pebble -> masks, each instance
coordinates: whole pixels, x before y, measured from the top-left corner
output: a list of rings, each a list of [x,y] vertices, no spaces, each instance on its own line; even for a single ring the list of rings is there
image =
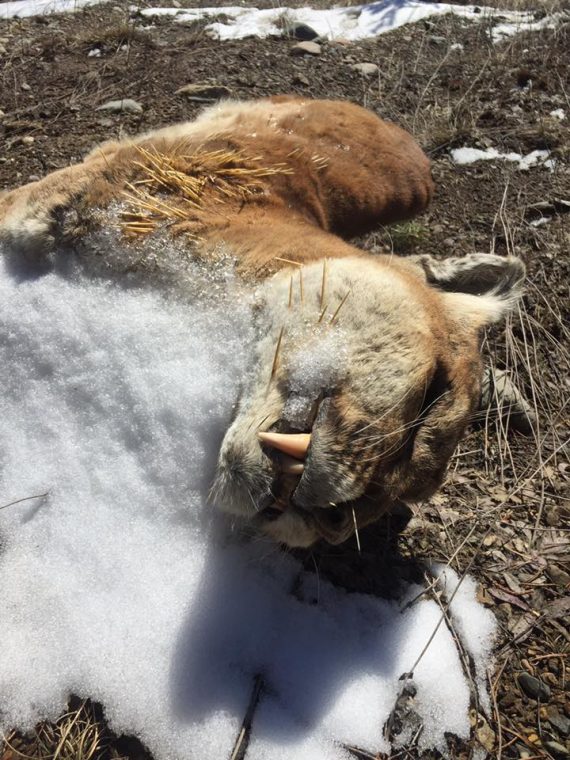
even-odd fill
[[[559,731],[563,736],[567,736],[570,732],[570,719],[559,712],[557,708],[553,706],[549,706],[547,713],[547,719],[551,725]]]
[[[28,182],[36,182],[40,180],[40,178],[38,175],[32,174],[28,176]]]
[[[96,109],[98,111],[123,112],[140,114],[144,110],[141,104],[134,100],[126,98],[126,99],[108,101]]]
[[[545,748],[556,758],[566,758],[570,757],[570,753],[566,747],[559,743],[555,741],[546,741],[544,744]]]
[[[304,74],[300,73],[296,73],[293,78],[293,83],[296,84],[301,84],[307,86],[311,85],[309,80]]]
[[[202,83],[191,83],[182,87],[175,91],[175,95],[185,95],[189,100],[203,102],[212,101],[231,96],[231,90],[227,87],[223,85]]]
[[[518,681],[520,686],[526,695],[534,699],[544,702],[550,700],[551,692],[550,688],[539,679],[526,672],[522,672],[518,677]]]
[[[352,69],[360,73],[362,76],[367,77],[373,76],[379,72],[379,68],[376,64],[368,62],[361,63],[351,64]]]
[[[34,137],[30,135],[26,135],[21,138],[21,143],[26,145],[30,145],[34,143],[35,139]]]
[[[302,41],[308,41],[315,40],[319,35],[313,28],[306,24],[299,22],[293,22],[286,25],[284,29],[284,35],[288,37]]]
[[[25,91],[29,91],[31,90],[31,86],[30,85],[26,83],[22,83],[21,85],[21,89]]]
[[[556,585],[562,588],[564,588],[570,584],[570,574],[561,568],[553,564],[549,564],[546,569],[546,572],[550,580]]]
[[[0,110],[0,120],[4,118],[6,114],[5,113],[4,111]]]
[[[290,55],[295,56],[299,56],[308,55],[317,56],[321,54],[321,46],[317,43],[310,41],[305,41],[297,44],[292,47],[290,51]]]

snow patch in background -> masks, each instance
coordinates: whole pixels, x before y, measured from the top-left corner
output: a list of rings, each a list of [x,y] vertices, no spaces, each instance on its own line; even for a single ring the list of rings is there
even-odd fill
[[[0,505],[23,497],[47,494],[0,510],[0,608],[2,612],[0,651],[0,727],[29,729],[41,718],[55,718],[64,708],[69,692],[102,702],[113,730],[138,735],[158,760],[195,760],[229,757],[246,711],[256,675],[261,674],[264,686],[254,720],[247,760],[346,760],[345,742],[376,752],[390,749],[381,731],[401,688],[400,675],[410,670],[442,616],[438,605],[424,597],[403,612],[403,604],[420,590],[411,586],[400,604],[344,591],[303,571],[298,563],[263,540],[244,544],[215,530],[206,498],[221,440],[250,359],[251,319],[248,296],[218,272],[212,288],[205,287],[207,273],[189,271],[189,281],[198,283],[193,292],[158,291],[70,272],[36,276],[9,268],[15,263],[0,255]],[[424,724],[420,747],[445,747],[444,733],[469,736],[469,689],[452,635],[443,623],[415,671],[416,709]],[[473,584],[464,583],[451,608],[467,647],[479,664],[489,657],[494,634],[493,618],[475,599]],[[455,573],[445,569],[445,583],[457,584]]]
[[[566,116],[565,111],[561,108],[559,108],[552,111],[551,111],[549,115],[562,121],[566,118]]]
[[[491,31],[492,39],[496,42],[522,32],[536,31],[556,27],[562,14],[553,14],[537,20],[532,12],[507,10],[486,6],[463,6],[449,3],[427,2],[420,0],[381,0],[377,2],[356,6],[315,10],[309,7],[260,9],[234,6],[207,8],[140,8],[132,5],[131,11],[147,17],[174,16],[176,20],[184,23],[213,17],[226,16],[225,22],[213,21],[206,26],[212,36],[222,40],[255,37],[282,36],[283,21],[305,23],[312,27],[321,38],[333,40],[337,38],[354,41],[373,37],[404,25],[434,16],[452,14],[471,20],[501,19],[501,23],[496,24]],[[0,19],[77,11],[82,8],[106,0],[11,0],[0,5]]]
[[[0,20],[12,18],[22,18],[40,15],[45,15],[54,13],[75,12],[87,6],[103,2],[103,0],[12,0],[8,2],[0,4]]]
[[[468,165],[478,161],[491,160],[501,160],[516,163],[519,169],[525,171],[534,166],[542,166],[552,171],[555,167],[556,162],[552,159],[549,159],[550,151],[546,150],[535,150],[524,156],[516,152],[502,153],[495,148],[490,147],[484,150],[475,148],[463,147],[462,148],[452,149],[450,153],[453,162],[460,165]]]
[[[174,16],[176,21],[185,23],[213,17],[224,16],[228,20],[211,22],[206,27],[213,37],[223,40],[255,37],[282,36],[284,23],[298,22],[306,24],[313,28],[320,37],[332,40],[339,38],[351,41],[356,41],[377,36],[409,23],[414,23],[427,18],[451,13],[464,18],[477,21],[500,18],[502,23],[493,29],[492,36],[495,41],[519,32],[555,27],[559,21],[557,13],[537,21],[532,12],[519,12],[483,6],[461,5],[413,0],[382,0],[373,3],[356,6],[316,10],[309,7],[260,9],[231,6],[212,8],[181,9],[177,8],[131,8],[145,17]]]

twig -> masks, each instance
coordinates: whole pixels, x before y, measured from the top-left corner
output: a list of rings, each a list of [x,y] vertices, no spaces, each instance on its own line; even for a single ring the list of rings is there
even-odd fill
[[[17,504],[34,499],[43,498],[49,495],[49,491],[44,493],[22,498],[11,502],[4,505],[0,506],[0,510],[4,509]]]

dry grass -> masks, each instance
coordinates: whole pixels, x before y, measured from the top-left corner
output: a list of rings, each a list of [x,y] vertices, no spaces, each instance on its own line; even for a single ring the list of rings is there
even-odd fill
[[[102,748],[102,726],[95,717],[91,707],[87,702],[83,702],[79,707],[64,714],[54,723],[45,722],[38,725],[33,733],[24,738],[15,732],[4,738],[1,760],[91,760],[98,757]]]

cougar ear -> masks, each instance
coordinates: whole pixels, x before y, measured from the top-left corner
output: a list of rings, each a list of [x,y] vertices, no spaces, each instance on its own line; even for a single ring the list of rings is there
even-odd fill
[[[445,300],[461,321],[468,320],[478,328],[500,321],[515,305],[522,294],[525,269],[523,262],[515,257],[502,257],[490,254],[473,254],[460,258],[452,258],[440,261],[428,256],[417,257],[414,262],[421,266],[429,283],[446,292]]]

